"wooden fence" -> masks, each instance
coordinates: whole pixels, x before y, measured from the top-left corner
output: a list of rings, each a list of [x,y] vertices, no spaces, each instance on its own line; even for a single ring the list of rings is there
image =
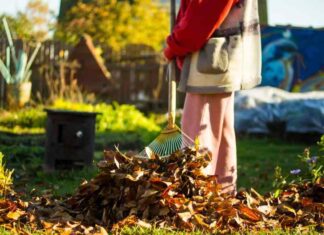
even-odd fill
[[[138,105],[146,105],[154,108],[163,107],[166,105],[167,93],[167,83],[165,79],[166,68],[165,64],[160,62],[157,55],[148,55],[138,58],[133,58],[130,60],[123,60],[113,63],[108,63],[107,67],[111,74],[112,86],[113,88],[111,94],[113,94],[112,99],[122,103],[130,103]]]
[[[166,107],[167,93],[167,83],[165,79],[166,65],[160,61],[159,55],[150,50],[143,50],[143,46],[134,46],[128,48],[127,52],[123,52],[112,59],[111,54],[106,53],[104,57],[106,66],[111,75],[111,79],[107,80],[107,84],[103,84],[101,90],[95,94],[101,99],[108,101],[116,101],[120,103],[127,103],[134,104],[148,108],[155,108]],[[32,93],[33,100],[41,97],[44,99],[48,98],[49,89],[52,89],[51,84],[48,80],[58,80],[62,79],[62,62],[66,63],[67,59],[73,48],[56,41],[45,41],[42,45],[32,68],[33,72],[32,79],[33,86]],[[0,74],[0,103],[1,107],[5,107],[6,99],[6,85]],[[0,37],[0,58],[5,60],[7,43],[6,39]],[[70,76],[63,76],[66,79],[75,77],[75,70],[78,66],[64,66],[64,74],[68,73]],[[29,50],[34,46],[17,39],[14,43],[19,48]],[[80,84],[83,91],[87,92],[87,87]],[[88,81],[91,82],[90,76]]]

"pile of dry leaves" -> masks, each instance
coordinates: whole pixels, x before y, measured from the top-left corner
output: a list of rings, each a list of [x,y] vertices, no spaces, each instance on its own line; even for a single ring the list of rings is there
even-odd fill
[[[31,231],[43,231],[44,234],[84,234],[107,235],[107,231],[102,227],[98,225],[88,226],[83,225],[81,221],[76,220],[68,214],[66,207],[60,202],[55,200],[44,197],[39,198],[35,198],[30,202],[25,202],[17,198],[13,191],[12,194],[7,196],[5,199],[0,199],[0,225],[13,234],[31,234]]]
[[[240,231],[248,229],[263,230],[277,227],[286,228],[300,227],[300,229],[305,229],[312,225],[319,230],[323,229],[324,201],[324,189],[323,184],[290,185],[278,198],[266,197],[259,194],[254,190],[247,192],[241,192],[234,196],[220,194],[220,188],[214,177],[209,177],[203,174],[203,169],[210,161],[208,153],[199,153],[193,149],[187,149],[175,153],[169,158],[162,161],[157,156],[145,161],[137,159],[132,156],[128,156],[116,151],[106,151],[104,160],[97,165],[102,172],[89,182],[82,184],[76,194],[66,202],[77,218],[88,224],[98,224],[105,227],[111,228],[115,231],[125,226],[137,225],[150,227],[152,225],[159,227],[169,227],[189,231],[196,229],[212,232],[219,232]]]
[[[26,225],[33,229],[42,229],[46,231],[56,231],[62,234],[107,234],[106,230],[117,232],[125,226],[164,227],[190,231],[197,229],[212,233],[216,232],[227,233],[232,231],[263,230],[277,228],[298,228],[303,231],[312,227],[319,231],[323,230],[324,200],[324,190],[323,181],[316,184],[306,183],[302,185],[291,185],[277,198],[259,195],[255,190],[240,192],[235,196],[225,195],[220,194],[220,188],[214,177],[205,176],[202,170],[210,160],[208,154],[188,148],[182,151],[177,152],[167,159],[162,161],[157,156],[147,160],[141,160],[117,151],[106,151],[104,159],[98,165],[100,173],[89,182],[84,182],[79,188],[76,194],[64,201],[60,201],[44,198],[36,198],[28,204],[12,196],[0,201],[0,223],[10,229],[17,229],[17,224]]]

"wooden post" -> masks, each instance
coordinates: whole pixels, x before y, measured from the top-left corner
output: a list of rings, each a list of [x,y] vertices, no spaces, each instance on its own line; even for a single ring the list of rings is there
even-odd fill
[[[267,25],[268,23],[268,15],[267,0],[258,0],[259,10],[260,24],[263,25]]]

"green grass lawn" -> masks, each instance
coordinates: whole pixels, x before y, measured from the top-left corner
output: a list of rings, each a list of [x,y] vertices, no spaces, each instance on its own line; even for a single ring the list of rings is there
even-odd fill
[[[132,228],[124,228],[121,232],[120,234],[125,235],[148,235],[146,234],[155,235],[189,235],[187,234],[194,235],[205,235],[209,233],[199,231],[191,232],[190,233],[181,231],[172,231],[164,229],[149,229],[134,227]],[[320,233],[312,229],[306,233],[302,233],[296,229],[297,230],[291,230],[283,231],[285,230],[275,229],[277,230],[269,231],[253,231],[241,233],[239,232],[231,233],[234,235],[238,235],[242,234],[249,235],[293,235],[302,234],[315,235],[319,235]]]
[[[238,138],[237,148],[238,156],[238,187],[249,188],[253,187],[253,188],[262,193],[269,192],[272,188],[272,182],[274,178],[274,170],[276,166],[281,166],[284,175],[289,174],[290,170],[300,168],[304,169],[298,156],[302,154],[305,148],[310,147],[312,154],[316,155],[318,151],[318,147],[315,143],[311,146],[303,143],[289,143],[281,140],[270,138],[248,138],[244,137],[242,138]]]
[[[150,229],[141,227],[135,227],[127,228],[127,227],[116,233],[107,233],[109,234],[132,235],[149,235],[147,234],[154,235],[189,235],[187,234],[194,235],[208,235],[208,233],[201,231],[190,232],[190,233],[182,231],[177,231],[169,229],[165,229],[153,228]],[[236,232],[231,234],[234,235],[242,235],[240,234],[249,235],[292,235],[303,234],[314,235],[318,235],[322,234],[316,231],[312,228],[311,228],[306,232],[302,232],[297,229],[285,230],[278,229],[270,231],[262,231]],[[49,234],[53,234],[51,233],[46,233],[42,231],[32,231],[28,228],[26,228],[26,234],[36,235]],[[15,234],[0,226],[0,235],[8,235]]]

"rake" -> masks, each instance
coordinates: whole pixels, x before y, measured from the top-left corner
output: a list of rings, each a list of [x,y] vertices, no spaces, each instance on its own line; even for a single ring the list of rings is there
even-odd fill
[[[139,158],[151,158],[152,154],[156,154],[161,158],[165,158],[169,156],[176,151],[186,147],[194,145],[194,141],[188,136],[175,124],[176,108],[176,92],[175,65],[174,60],[168,64],[167,76],[168,74],[168,121],[167,125],[161,132],[144,150],[139,153]],[[175,22],[175,12],[176,7],[175,0],[171,0],[171,33]]]

